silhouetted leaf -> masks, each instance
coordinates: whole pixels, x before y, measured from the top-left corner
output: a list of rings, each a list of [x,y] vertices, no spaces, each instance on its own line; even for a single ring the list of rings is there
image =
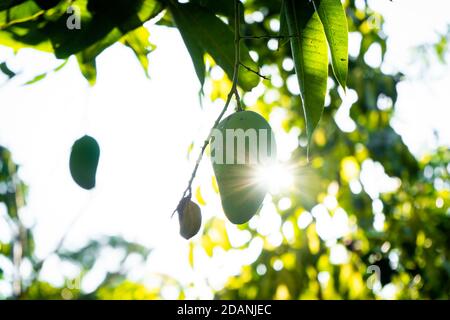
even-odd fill
[[[174,8],[172,15],[176,24],[177,25],[184,42],[193,62],[195,71],[202,87],[203,87],[205,79],[205,64],[204,60],[205,50],[201,46],[199,42],[194,33],[191,32],[191,22],[186,15],[182,12]]]
[[[1,63],[0,64],[0,71],[3,73],[10,79],[16,76],[16,73],[10,69],[9,68],[6,63],[7,62],[3,62]]]
[[[182,34],[189,34],[190,42],[194,43],[197,52],[195,56],[196,63],[199,63],[199,52],[203,50],[210,54],[217,64],[222,67],[230,79],[233,78],[235,57],[234,34],[230,28],[220,19],[213,14],[202,7],[191,3],[186,4],[177,4],[170,7],[173,15],[176,21],[182,21],[178,26]],[[259,83],[259,76],[251,72],[243,70],[239,75],[238,83],[244,90],[249,91]],[[250,56],[247,48],[241,42],[241,62],[248,67],[256,71],[259,69],[257,65]]]
[[[45,10],[48,10],[57,6],[62,0],[33,0],[39,7]]]
[[[64,15],[54,22],[49,22],[46,27],[46,31],[50,37],[54,47],[55,55],[59,58],[66,58],[73,54],[77,53],[94,45],[99,48],[97,42],[101,42],[103,49],[111,45],[120,39],[125,34],[141,26],[145,22],[157,15],[163,8],[161,4],[155,0],[131,0],[127,2],[116,2],[112,3],[103,1],[96,2],[80,0],[76,2],[81,12],[81,29],[69,30],[66,25],[69,14]],[[108,10],[99,10],[105,6]],[[91,4],[96,3],[95,7]]]
[[[284,38],[280,38],[278,42],[278,46],[279,48],[284,45],[290,41],[289,36],[289,29],[286,18],[286,15],[285,10],[286,12],[285,0],[282,0],[282,3],[280,13],[280,23],[279,36],[282,37],[286,37]]]
[[[0,4],[0,11],[2,11],[6,9],[8,9],[12,7],[22,3],[29,0],[2,0],[2,2]]]
[[[220,15],[225,17],[228,19],[228,23],[231,28],[234,29],[235,19],[235,2],[228,0],[192,0],[191,3],[194,3],[206,8],[212,12],[212,13]],[[243,4],[239,0],[238,6],[239,4],[240,10],[239,9],[240,16],[240,21],[244,23],[244,8]]]

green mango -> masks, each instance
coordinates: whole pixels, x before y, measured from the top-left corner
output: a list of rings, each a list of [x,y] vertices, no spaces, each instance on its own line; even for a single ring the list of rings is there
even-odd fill
[[[261,173],[265,167],[274,163],[276,158],[276,146],[273,132],[268,122],[260,114],[250,111],[240,111],[229,116],[222,121],[213,132],[211,138],[211,158],[220,193],[222,206],[227,217],[233,224],[242,224],[248,222],[259,210],[268,191],[268,187],[261,177]]]
[[[89,136],[86,135],[75,141],[72,147],[69,164],[71,174],[74,181],[82,188],[89,190],[95,187],[96,183],[96,175],[100,154],[100,148],[96,140]]]
[[[191,238],[197,234],[200,229],[202,220],[200,207],[189,199],[185,199],[179,211],[178,209],[180,228],[180,235],[187,240]]]

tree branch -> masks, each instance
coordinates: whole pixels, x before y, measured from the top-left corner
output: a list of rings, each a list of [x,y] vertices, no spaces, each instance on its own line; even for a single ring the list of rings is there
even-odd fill
[[[255,70],[254,70],[246,65],[242,63],[239,64],[244,67],[247,70],[251,72],[256,74],[257,75],[261,78],[265,80],[269,80],[270,82],[270,78],[266,76],[262,75],[262,74]]]
[[[235,96],[237,102],[238,110],[242,110],[240,99],[237,87],[239,73],[240,61],[240,41],[242,38],[240,34],[240,21],[239,17],[240,15],[239,0],[234,0],[235,2],[234,12],[235,16],[235,22],[234,27],[235,35],[234,39],[235,49],[235,57],[233,74],[232,85],[223,109],[214,123],[207,138],[205,140],[198,157],[191,176],[181,198],[176,208],[172,213],[172,217],[177,211],[181,213],[186,202],[184,200],[192,196],[192,185],[205,151],[214,130],[220,122],[222,118],[227,110],[232,100],[233,96]]]

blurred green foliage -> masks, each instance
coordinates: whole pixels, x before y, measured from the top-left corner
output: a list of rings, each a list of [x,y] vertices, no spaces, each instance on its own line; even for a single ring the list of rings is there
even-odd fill
[[[396,288],[394,297],[405,299],[448,299],[450,294],[450,185],[449,181],[450,149],[443,147],[419,160],[413,156],[391,124],[397,97],[396,84],[403,79],[401,74],[387,74],[366,64],[364,55],[372,45],[377,44],[382,48],[383,57],[386,50],[386,37],[382,31],[383,18],[366,6],[364,10],[356,8],[353,1],[346,1],[346,8],[350,32],[361,33],[361,46],[357,56],[350,56],[347,94],[358,96],[351,106],[349,115],[355,126],[350,132],[345,132],[336,124],[335,115],[346,97],[333,79],[329,79],[329,102],[326,106],[323,117],[313,138],[312,161],[307,165],[304,148],[298,147],[290,161],[297,174],[297,181],[304,189],[295,188],[273,198],[275,204],[287,196],[292,204],[288,209],[277,208],[282,220],[278,235],[283,236],[281,244],[275,246],[250,227],[252,239],[262,238],[264,246],[260,255],[254,263],[243,268],[240,275],[231,278],[225,288],[217,293],[217,299],[303,299],[359,299],[380,297],[383,288],[390,284]],[[287,84],[294,71],[283,68],[286,46],[277,51],[270,50],[266,43],[252,42],[249,46],[258,53],[260,62],[275,67],[283,80],[282,85],[264,80],[265,91],[251,108],[268,115],[273,108],[281,107],[289,111],[283,127],[287,132],[300,127],[299,141],[305,141],[306,137],[299,101],[289,90]],[[250,1],[247,14],[257,10],[265,13],[264,22],[248,24],[247,34],[271,34],[270,21],[277,18],[278,7],[261,0]],[[344,215],[348,218],[349,231],[331,239],[324,233],[317,232],[327,224],[332,230],[338,222],[332,218]],[[369,185],[382,178],[383,173],[392,178],[396,187],[391,191],[379,194],[370,190]],[[361,171],[371,163],[381,168],[381,173],[372,172],[369,183]],[[267,97],[274,89],[280,96],[267,104]],[[334,252],[339,252],[344,259],[331,259]],[[305,216],[313,217],[307,226],[303,222]],[[379,268],[378,280],[373,268]],[[382,221],[380,226],[375,221],[379,217]],[[285,229],[292,229],[293,236],[288,233]],[[309,178],[307,183],[300,182]]]
[[[277,243],[259,233],[251,223],[239,227],[251,233],[250,240],[238,247],[232,246],[223,218],[217,217],[206,221],[202,235],[190,243],[190,264],[195,267],[195,249],[199,248],[213,259],[217,250],[246,250],[254,241],[262,241],[263,247],[256,261],[242,268],[240,274],[230,278],[223,289],[216,292],[216,299],[350,299],[379,298],[383,288],[395,287],[395,299],[448,299],[450,295],[450,150],[444,146],[420,159],[415,158],[391,124],[397,98],[396,86],[404,76],[400,74],[388,74],[367,64],[363,57],[372,45],[380,46],[383,56],[387,49],[386,38],[382,29],[383,17],[368,7],[356,7],[354,0],[345,2],[349,32],[361,34],[360,48],[357,56],[350,56],[346,95],[333,78],[329,79],[326,106],[314,136],[310,163],[306,161],[306,133],[301,101],[288,84],[295,75],[290,57],[290,47],[282,44],[277,50],[269,39],[247,39],[244,44],[256,55],[261,72],[267,72],[271,79],[261,81],[258,97],[246,107],[267,117],[281,107],[287,114],[282,124],[285,132],[298,132],[298,145],[289,162],[297,183],[284,193],[272,196],[281,220],[279,231],[274,234],[282,240]],[[124,7],[120,1],[104,10],[105,2],[92,0],[58,1],[41,1],[23,0],[0,3],[0,43],[18,49],[28,47],[51,52],[63,60],[75,53],[85,76],[95,83],[95,56],[118,40],[131,47],[146,69],[148,53],[153,50],[147,30],[141,28],[142,22],[158,15],[158,24],[173,27],[174,23],[170,11],[166,10],[167,1],[132,1]],[[97,287],[89,292],[49,284],[40,280],[39,273],[45,261],[37,258],[34,253],[33,226],[24,225],[20,217],[20,208],[25,205],[26,187],[18,178],[17,169],[8,151],[0,146],[0,204],[4,204],[6,214],[0,216],[11,229],[10,240],[0,244],[0,281],[11,283],[11,295],[0,298],[111,299],[150,299],[162,297],[159,289],[149,289],[128,279],[127,259],[136,255],[144,262],[148,257],[149,249],[117,237],[94,239],[78,250],[66,251],[63,246],[51,255],[77,266],[81,278],[94,267],[97,258],[104,249],[116,250],[123,256],[115,271],[107,273]],[[281,1],[247,0],[244,5],[246,21],[243,31],[247,36],[277,34]],[[65,22],[65,9],[70,1],[87,8],[81,20],[89,27],[78,33],[59,32],[57,26]],[[226,98],[231,84],[225,74],[223,79],[206,79],[212,83],[211,100]],[[335,116],[349,96],[353,96],[348,120],[355,127],[351,130],[342,130]],[[198,1],[193,1],[226,19],[232,20],[228,7],[220,2]],[[25,263],[32,265],[32,271],[27,277],[15,277],[13,271]],[[443,58],[448,43],[442,37],[434,47],[438,56]],[[330,236],[323,229],[332,230],[339,227],[339,219],[346,221],[347,231]],[[161,277],[161,287],[168,284],[177,286],[183,299],[185,290],[173,279]],[[373,183],[393,185],[389,191],[379,193],[369,187]],[[206,55],[207,76],[215,65],[210,56]],[[288,208],[279,205],[286,197],[291,202]],[[198,188],[196,197],[205,202]],[[212,185],[207,181],[201,184],[202,188]],[[2,72],[9,70],[6,64],[2,64]]]
[[[117,297],[118,287],[123,293],[123,297],[145,298],[154,297],[154,293],[147,290],[140,284],[135,284],[129,281],[125,282],[128,271],[126,264],[128,259],[133,256],[145,261],[151,250],[139,244],[126,241],[120,237],[110,236],[90,240],[87,244],[74,251],[64,249],[62,240],[52,253],[44,258],[37,257],[35,253],[34,226],[24,223],[19,211],[25,204],[27,189],[26,185],[21,181],[18,175],[18,166],[12,161],[11,154],[8,150],[0,146],[0,209],[3,204],[6,210],[0,212],[0,223],[4,224],[8,234],[2,234],[2,238],[10,238],[5,242],[0,242],[0,282],[6,281],[12,289],[10,294],[3,298],[32,299],[69,299],[80,298],[85,299]],[[105,250],[112,250],[120,254],[120,260],[116,266],[111,266],[113,271],[106,272],[94,291],[89,293],[81,292],[81,278],[95,267],[97,259]],[[60,261],[69,263],[80,272],[74,279],[66,279],[62,287],[57,287],[41,280],[40,274],[45,263],[52,257],[57,257]],[[29,266],[31,270],[25,276],[21,271],[24,266]]]

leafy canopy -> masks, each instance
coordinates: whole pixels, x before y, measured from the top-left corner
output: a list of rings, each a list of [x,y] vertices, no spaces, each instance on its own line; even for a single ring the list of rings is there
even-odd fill
[[[148,67],[147,55],[152,49],[147,30],[141,26],[148,21],[177,27],[191,56],[197,76],[202,86],[205,80],[205,53],[212,57],[231,79],[234,71],[234,1],[194,0],[186,4],[171,0],[116,0],[112,1],[100,0],[47,0],[10,0],[0,6],[0,43],[17,49],[27,47],[52,52],[57,58],[64,59],[76,54],[82,73],[91,84],[95,84],[96,74],[95,58],[106,48],[117,42],[122,42],[133,50],[146,72]],[[290,41],[302,100],[302,104],[309,140],[318,123],[323,110],[327,86],[328,68],[328,50],[330,50],[332,67],[339,84],[345,89],[347,74],[347,25],[345,13],[340,0],[312,1],[299,1],[287,0],[278,3],[282,28],[278,37]],[[240,62],[247,70],[239,74],[238,84],[245,91],[249,91],[258,85],[260,79],[258,75],[259,67],[250,55],[249,48],[241,41]],[[79,28],[70,28],[67,22],[72,19],[79,19]]]
[[[385,286],[395,287],[397,298],[448,298],[450,290],[450,188],[449,184],[450,152],[445,146],[420,159],[415,158],[391,124],[397,98],[396,86],[402,79],[402,74],[387,74],[380,68],[367,65],[363,57],[372,45],[381,46],[383,58],[388,46],[381,26],[371,23],[372,18],[383,23],[382,17],[368,7],[356,7],[353,0],[345,1],[343,10],[338,0],[299,1],[248,0],[244,3],[242,33],[244,37],[280,35],[278,51],[269,44],[270,40],[245,38],[242,60],[249,66],[274,69],[271,81],[262,81],[265,90],[247,107],[266,116],[282,107],[285,114],[282,125],[286,132],[298,136],[299,143],[289,161],[297,184],[272,197],[276,218],[269,233],[261,235],[258,222],[234,228],[233,232],[240,232],[249,239],[239,246],[231,243],[224,218],[216,217],[206,221],[201,235],[190,242],[189,262],[197,269],[197,252],[202,251],[211,259],[229,252],[244,251],[258,243],[263,245],[256,260],[243,268],[239,274],[229,279],[223,289],[216,292],[217,298],[271,298],[357,299],[378,297]],[[205,30],[222,37],[213,39],[231,39],[234,16],[230,0],[193,0],[186,4],[169,1],[125,1],[132,4],[124,10],[119,1],[110,1],[110,9],[97,11],[106,1],[72,1],[84,9],[82,18],[87,30],[78,32],[57,29],[63,21],[69,1],[8,0],[0,3],[0,43],[17,49],[28,47],[50,52],[64,59],[73,54],[77,56],[82,70],[92,83],[95,78],[95,56],[118,40],[131,47],[145,68],[148,51],[152,51],[148,32],[141,24],[149,19],[161,25],[178,28],[192,58],[199,79],[202,85],[209,75],[204,55],[211,56],[229,77],[229,40],[214,44]],[[7,207],[7,217],[22,235],[0,244],[0,255],[12,263],[14,257],[12,248],[19,243],[23,248],[23,259],[31,262],[33,272],[24,280],[22,293],[11,296],[26,298],[61,298],[64,289],[39,281],[41,262],[34,253],[33,228],[23,226],[18,212],[25,202],[26,186],[18,179],[16,166],[7,150],[0,147],[0,185],[9,185],[8,193],[0,191],[0,202]],[[178,288],[180,298],[185,297],[185,290],[174,279],[164,278],[158,286],[149,290],[126,279],[126,271],[119,267],[117,272],[109,272],[93,293],[72,291],[72,298],[157,298],[166,286]],[[81,278],[92,269],[96,258],[104,247],[118,248],[145,258],[149,251],[139,245],[112,237],[93,240],[76,251],[58,250],[56,254],[60,260],[73,262],[79,266]],[[348,116],[353,128],[342,128],[335,118],[346,96],[339,86],[355,97]],[[395,182],[395,189],[378,192],[369,188],[367,172],[369,167],[377,169],[372,179]],[[346,29],[361,36],[359,52],[347,59]],[[202,190],[209,188],[217,192],[217,183],[203,180],[195,193],[197,202],[205,207],[210,200]],[[211,99],[223,98],[228,78],[212,81]],[[251,71],[242,70],[241,89],[250,90],[259,81]],[[347,230],[329,235],[322,230],[335,228],[339,219],[344,219]],[[313,140],[311,160],[307,166],[304,147],[309,139]],[[293,95],[292,78],[299,82],[301,98]],[[329,49],[334,80],[330,78],[326,59]],[[379,280],[367,271],[375,266],[381,270]],[[16,76],[5,64],[0,64],[0,69],[10,77]],[[0,267],[0,280],[10,276],[8,269]],[[263,19],[248,19],[255,13],[262,13]],[[197,17],[199,25],[188,23],[191,16]],[[253,60],[245,52],[257,52],[257,59]],[[274,28],[269,21],[278,21],[281,28]],[[202,21],[212,24],[199,31]],[[97,21],[106,21],[106,26],[98,26]],[[444,46],[439,42],[438,48],[441,55]],[[312,94],[307,88],[319,88]],[[329,97],[324,100],[325,86]],[[321,82],[325,77],[328,87]],[[336,259],[337,251],[342,259]],[[318,122],[321,113],[323,121]]]

